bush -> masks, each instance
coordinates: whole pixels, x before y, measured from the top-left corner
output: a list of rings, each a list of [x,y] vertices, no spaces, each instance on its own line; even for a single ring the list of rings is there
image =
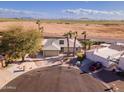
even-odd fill
[[[5,60],[8,61],[14,61],[18,59],[22,58],[22,61],[24,61],[25,56],[28,54],[34,54],[40,51],[42,47],[41,48],[42,34],[39,30],[38,32],[36,29],[29,28],[31,29],[25,29],[21,26],[16,25],[9,27],[6,31],[2,32],[1,33],[2,39],[1,37],[0,49],[0,53],[5,55]]]
[[[77,61],[83,61],[84,57],[85,57],[83,53],[77,53]]]

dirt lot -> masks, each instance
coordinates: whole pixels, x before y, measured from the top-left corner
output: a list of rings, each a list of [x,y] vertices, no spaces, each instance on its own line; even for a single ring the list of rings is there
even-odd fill
[[[84,31],[87,31],[88,36],[91,37],[95,37],[99,38],[98,37],[102,38],[119,39],[124,39],[124,24],[91,24],[75,23],[67,23],[69,24],[63,23],[57,23],[53,22],[55,23],[42,23],[42,25],[44,28],[44,32],[46,33],[57,34],[62,35],[66,32],[70,30],[73,31],[78,31],[79,34]],[[0,31],[4,31],[8,26],[13,25],[22,25],[26,28],[37,28],[37,27],[36,23],[32,21],[33,22],[29,21],[22,21],[18,22],[0,22]]]

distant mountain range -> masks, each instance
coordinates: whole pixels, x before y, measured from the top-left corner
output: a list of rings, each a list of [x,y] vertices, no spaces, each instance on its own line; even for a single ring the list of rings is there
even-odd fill
[[[81,20],[92,20],[89,18],[78,18]]]

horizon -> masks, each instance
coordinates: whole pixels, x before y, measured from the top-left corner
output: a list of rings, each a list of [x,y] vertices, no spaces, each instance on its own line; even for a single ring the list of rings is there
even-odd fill
[[[0,18],[27,18],[44,19],[69,19],[78,20],[82,19],[91,20],[124,20],[124,1],[0,1]]]

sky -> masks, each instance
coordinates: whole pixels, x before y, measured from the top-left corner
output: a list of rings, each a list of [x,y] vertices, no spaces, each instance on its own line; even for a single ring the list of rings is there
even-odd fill
[[[37,18],[54,19],[64,19],[62,18],[71,19],[93,19],[114,20],[124,20],[124,1],[0,1],[0,17],[3,18],[15,18],[26,17]]]

